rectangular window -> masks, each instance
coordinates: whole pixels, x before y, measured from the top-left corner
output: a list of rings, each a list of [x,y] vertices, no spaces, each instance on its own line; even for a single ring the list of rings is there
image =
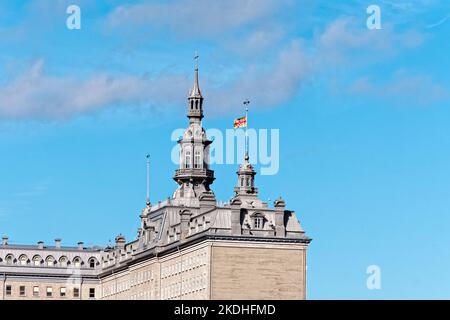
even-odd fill
[[[79,296],[79,288],[74,288],[73,290],[73,294],[74,298],[78,298]]]
[[[53,295],[53,291],[52,287],[47,287],[46,290],[46,296],[48,297],[52,297]]]
[[[60,290],[60,295],[61,297],[65,297],[66,295],[66,288],[65,287],[61,287]]]
[[[95,298],[95,288],[90,288],[89,291],[89,298]]]
[[[40,291],[38,286],[34,286],[33,289],[33,296],[38,297],[39,295],[39,291]]]
[[[262,218],[258,217],[254,219],[254,227],[255,229],[259,229],[262,228]]]
[[[20,286],[19,288],[19,292],[20,296],[25,296],[25,286]]]
[[[194,158],[194,168],[198,169],[201,168],[201,155],[200,151],[195,151]]]
[[[7,285],[5,289],[6,289],[6,294],[7,296],[11,296],[12,294],[12,287],[11,285]]]

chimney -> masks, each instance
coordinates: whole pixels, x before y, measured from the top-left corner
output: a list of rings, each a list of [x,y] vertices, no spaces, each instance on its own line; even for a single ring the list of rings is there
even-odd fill
[[[58,249],[62,248],[61,247],[61,239],[57,238],[59,239],[55,239],[55,247]]]
[[[42,241],[40,241],[36,244],[38,244],[38,249],[44,249],[44,242]]]
[[[84,250],[84,243],[82,242],[78,242],[78,250]]]
[[[3,236],[2,239],[2,244],[3,246],[7,246],[8,244],[9,237],[7,236]]]
[[[125,247],[126,241],[125,237],[124,236],[120,234],[121,235],[119,235],[115,238],[116,248],[123,249]]]
[[[190,210],[186,209],[187,210],[180,210],[180,230],[181,234],[180,239],[181,241],[185,241],[189,234],[189,225],[191,217],[192,214]]]
[[[286,204],[284,200],[280,197],[274,202],[275,214],[275,231],[276,237],[280,237],[282,238],[286,236],[286,228],[284,223],[285,213],[285,208]]]

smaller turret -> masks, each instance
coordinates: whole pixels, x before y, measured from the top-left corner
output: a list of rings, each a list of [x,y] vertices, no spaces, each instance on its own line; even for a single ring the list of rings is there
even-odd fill
[[[256,173],[253,167],[249,162],[249,156],[246,152],[243,163],[240,166],[237,172],[238,177],[238,181],[237,185],[234,190],[237,196],[248,196],[257,197],[258,193],[258,189],[254,186],[254,182]]]

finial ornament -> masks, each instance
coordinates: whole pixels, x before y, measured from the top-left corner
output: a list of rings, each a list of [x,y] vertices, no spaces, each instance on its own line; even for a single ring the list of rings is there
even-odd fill
[[[243,103],[245,107],[246,105],[246,111],[248,111],[248,106],[250,103],[250,101],[249,100],[245,100]]]
[[[198,67],[199,55],[197,51],[195,51],[195,55],[194,58],[196,61],[196,70],[198,70]]]

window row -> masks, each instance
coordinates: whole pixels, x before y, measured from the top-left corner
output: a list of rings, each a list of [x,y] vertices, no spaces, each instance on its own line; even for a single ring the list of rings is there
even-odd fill
[[[43,266],[52,267],[56,266],[65,267],[71,265],[77,268],[85,267],[85,263],[80,257],[76,257],[71,261],[65,256],[60,257],[58,261],[52,256],[47,256],[45,260],[40,257],[42,256],[36,255],[30,260],[26,255],[22,255],[17,259],[11,254],[9,254],[5,257],[4,264],[8,265],[33,266]],[[97,258],[91,257],[88,261],[87,267],[94,269],[98,264]],[[4,262],[0,257],[0,263]]]
[[[193,168],[195,169],[199,169],[203,168],[203,163],[202,158],[201,151],[197,150],[195,151],[194,156],[194,162],[192,165],[192,157],[191,152],[190,150],[186,150],[185,153],[184,164],[184,168],[189,169]]]
[[[42,295],[48,298],[54,297],[54,292],[52,286],[45,287],[45,291]],[[32,286],[32,297],[41,297],[41,286]],[[23,285],[19,285],[19,297],[27,297],[27,287]],[[13,285],[5,285],[5,296],[13,296]],[[67,287],[60,287],[58,297],[63,298],[67,297]],[[72,297],[75,298],[80,298],[80,288],[73,288]],[[95,298],[95,288],[89,288],[89,298]]]

